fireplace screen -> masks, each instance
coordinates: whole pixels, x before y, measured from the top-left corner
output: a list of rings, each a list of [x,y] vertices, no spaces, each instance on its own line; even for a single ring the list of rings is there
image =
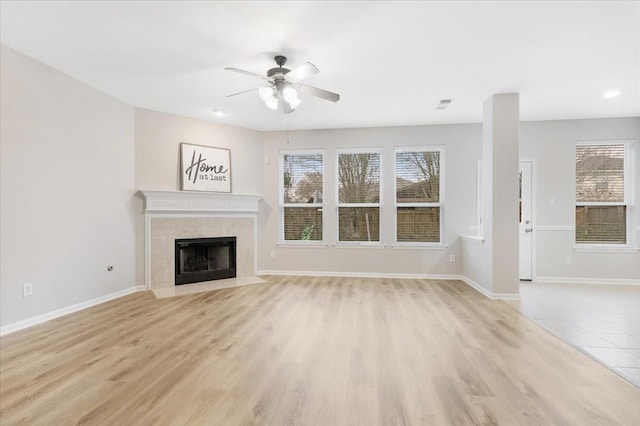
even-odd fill
[[[175,281],[176,285],[236,277],[236,237],[222,237],[217,238],[179,239],[175,240]]]

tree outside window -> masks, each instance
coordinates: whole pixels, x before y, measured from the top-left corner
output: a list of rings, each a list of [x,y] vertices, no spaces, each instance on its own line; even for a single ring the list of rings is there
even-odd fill
[[[338,177],[338,242],[380,242],[380,151],[372,151],[355,152],[351,151],[339,152],[337,161]]]
[[[441,228],[442,198],[441,175],[442,149],[421,149],[397,150],[395,154],[396,224],[396,242],[433,243],[441,243]]]
[[[604,144],[586,143],[579,143],[576,147],[576,233],[575,237],[578,244],[627,244],[627,214],[629,202],[628,175],[626,168],[628,153],[628,145],[624,143],[608,143]]]
[[[323,156],[321,151],[281,152],[281,200],[280,198],[282,237],[282,241],[323,241],[323,183],[324,177]]]

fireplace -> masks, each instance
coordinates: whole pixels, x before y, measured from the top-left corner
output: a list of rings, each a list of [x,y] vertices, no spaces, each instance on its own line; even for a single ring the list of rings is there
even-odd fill
[[[222,237],[214,238],[175,239],[175,285],[178,285],[236,277],[236,237]]]
[[[144,199],[145,227],[145,287],[151,290],[176,288],[176,280],[175,243],[176,239],[236,236],[236,278],[241,279],[255,276],[257,269],[257,230],[260,196],[239,194],[184,191],[171,191],[141,190],[136,194]]]

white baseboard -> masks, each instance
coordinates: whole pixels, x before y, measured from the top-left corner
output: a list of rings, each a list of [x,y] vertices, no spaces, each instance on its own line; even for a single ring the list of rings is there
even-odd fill
[[[50,312],[0,327],[0,336],[2,336],[26,328],[75,312],[116,299],[135,292],[146,290],[145,286],[135,286],[129,288],[76,304]]]
[[[572,277],[562,277],[542,276],[538,276],[533,279],[533,282],[546,283],[555,283],[564,284],[569,283],[576,284],[599,285],[629,285],[636,286],[640,285],[640,280],[636,279],[626,279],[604,278],[594,278]]]
[[[460,276],[452,274],[413,274],[391,273],[352,272],[320,271],[301,271],[279,270],[262,270],[257,273],[258,276],[263,275],[290,276],[308,276],[331,277],[360,278],[380,278],[403,279],[422,279],[445,280],[460,280]]]
[[[455,274],[412,274],[390,273],[351,272],[301,271],[277,270],[262,270],[256,275],[305,276],[340,277],[367,278],[381,278],[404,279],[421,279],[444,280],[457,280],[462,281],[486,297],[493,300],[520,300],[519,294],[503,293],[494,293],[489,291],[472,280],[464,276]]]
[[[519,293],[495,293],[488,290],[476,282],[466,276],[460,275],[459,279],[482,294],[486,297],[493,300],[520,300]]]

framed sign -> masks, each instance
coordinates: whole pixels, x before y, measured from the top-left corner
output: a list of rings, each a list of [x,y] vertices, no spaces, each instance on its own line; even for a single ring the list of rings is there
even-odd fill
[[[181,143],[180,145],[181,169],[181,190],[220,192],[231,192],[230,150],[227,149]]]

